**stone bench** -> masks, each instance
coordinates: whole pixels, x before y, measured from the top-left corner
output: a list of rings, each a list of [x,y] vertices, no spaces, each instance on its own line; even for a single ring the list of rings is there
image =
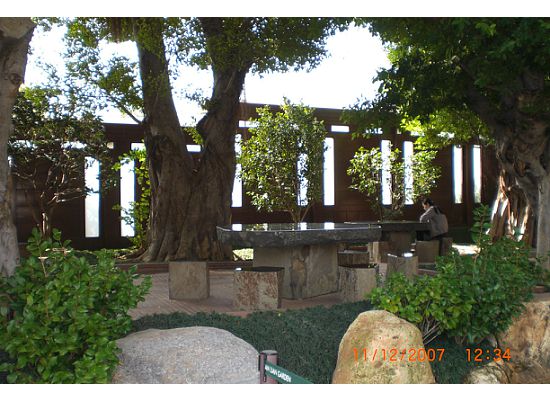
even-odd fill
[[[415,250],[415,255],[418,256],[420,263],[435,263],[436,257],[439,255],[447,255],[452,247],[452,242],[453,242],[451,237],[444,237],[441,242],[441,253],[440,250],[440,243],[438,240],[426,241],[416,241]]]
[[[367,266],[370,262],[370,253],[366,250],[356,250],[349,249],[338,252],[338,266]]]
[[[281,308],[283,289],[283,282],[285,269],[281,267],[261,267],[247,267],[234,269],[234,288],[233,305],[235,309],[248,311],[257,310],[272,310]]]
[[[397,272],[403,273],[407,278],[411,279],[419,274],[418,267],[418,257],[411,254],[410,256],[399,256],[388,254],[388,258],[386,274],[386,278]]]
[[[371,292],[377,285],[378,266],[368,265],[369,264],[362,266],[339,266],[339,297],[342,302],[355,302],[365,300],[365,296]]]

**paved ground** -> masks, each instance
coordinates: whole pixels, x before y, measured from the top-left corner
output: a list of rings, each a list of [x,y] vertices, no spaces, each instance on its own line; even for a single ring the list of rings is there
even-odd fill
[[[169,299],[168,290],[168,272],[152,274],[152,287],[144,302],[140,303],[137,308],[130,311],[130,314],[134,320],[147,315],[158,314],[165,314],[179,312],[191,314],[199,312],[216,312],[242,316],[246,316],[249,312],[235,311],[232,306],[233,288],[233,270],[210,270],[210,297],[205,300],[193,300],[181,301]],[[337,292],[304,300],[282,300],[282,309],[295,309],[311,307],[319,305],[329,306],[340,303]],[[462,253],[468,253],[473,251],[472,246],[462,246],[452,245]],[[535,294],[535,300],[550,300],[550,293]],[[382,264],[380,273],[385,274],[385,264]]]
[[[182,301],[169,299],[168,288],[168,273],[151,274],[152,280],[152,287],[144,302],[140,303],[137,308],[130,311],[131,318],[136,319],[146,315],[180,312],[192,314],[198,312],[217,312],[243,316],[249,313],[241,311],[235,311],[232,306],[233,288],[233,270],[210,270],[210,298],[203,300],[190,300]],[[282,309],[293,309],[310,307],[320,305],[330,306],[339,303],[338,294],[335,293],[304,300],[282,300]]]

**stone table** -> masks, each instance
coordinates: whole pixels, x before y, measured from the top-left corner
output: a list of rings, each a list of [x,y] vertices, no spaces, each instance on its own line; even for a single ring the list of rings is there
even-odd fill
[[[381,241],[388,241],[388,253],[396,255],[401,255],[406,252],[410,252],[412,243],[416,236],[416,232],[429,232],[429,223],[423,223],[416,221],[397,220],[395,221],[378,221],[356,222],[345,222],[345,224],[355,225],[374,224],[381,226]],[[412,238],[414,233],[414,239]]]
[[[338,291],[338,270],[337,243],[353,243],[360,242],[365,243],[379,240],[381,236],[381,230],[380,226],[369,224],[319,223],[301,223],[299,224],[254,224],[246,225],[236,224],[226,227],[217,227],[218,238],[221,242],[241,247],[252,247],[254,251],[253,266],[272,266],[285,268],[283,287],[283,298],[292,299],[308,298]]]

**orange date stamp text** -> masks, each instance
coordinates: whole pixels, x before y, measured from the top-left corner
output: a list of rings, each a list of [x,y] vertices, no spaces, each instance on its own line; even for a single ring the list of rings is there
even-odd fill
[[[379,349],[353,348],[354,358],[356,362],[362,361],[365,362],[385,361],[392,362],[426,362],[441,361],[445,350],[444,348],[431,348],[427,349],[421,348],[408,348],[403,349],[391,348],[387,349],[383,348]]]

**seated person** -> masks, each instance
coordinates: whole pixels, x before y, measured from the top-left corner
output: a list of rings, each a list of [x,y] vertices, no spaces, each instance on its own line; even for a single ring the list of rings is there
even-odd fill
[[[420,222],[428,222],[430,226],[429,238],[428,235],[422,235],[425,237],[419,237],[418,240],[438,240],[440,244],[440,255],[441,251],[442,239],[447,236],[448,232],[448,222],[446,217],[430,198],[427,198],[423,200],[422,204],[425,211],[420,217]]]

